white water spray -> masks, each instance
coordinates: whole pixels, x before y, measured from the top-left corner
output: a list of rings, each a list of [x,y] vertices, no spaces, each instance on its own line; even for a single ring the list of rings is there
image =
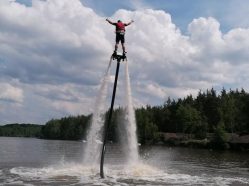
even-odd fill
[[[108,66],[108,67],[103,79],[95,105],[91,123],[89,131],[87,137],[87,144],[85,149],[84,164],[89,164],[92,166],[97,166],[99,162],[100,158],[102,144],[103,138],[103,128],[105,120],[105,103],[107,96],[107,87],[109,79],[109,72],[111,64],[111,59]],[[119,124],[122,127],[118,127],[121,129],[120,138],[122,147],[125,153],[125,157],[129,165],[133,164],[138,162],[138,151],[136,131],[136,124],[135,113],[132,102],[132,97],[131,93],[130,80],[128,66],[128,62],[126,59],[125,66],[125,101],[124,99],[125,105],[124,114]]]
[[[138,162],[138,150],[136,130],[136,125],[135,112],[133,107],[131,91],[130,80],[128,66],[128,62],[126,59],[125,68],[125,104],[124,117],[124,121],[121,121],[121,124],[123,124],[124,131],[120,134],[121,138],[121,142],[123,146],[124,151],[125,151],[128,164],[133,164]]]
[[[111,58],[108,65],[108,66],[101,83],[101,86],[98,93],[94,107],[94,112],[91,121],[90,127],[88,131],[87,137],[87,141],[86,146],[84,152],[84,156],[83,163],[85,164],[89,164],[92,166],[97,166],[99,163],[100,157],[103,138],[103,134],[102,133],[105,120],[105,112],[106,100],[108,89],[109,73],[112,60]]]

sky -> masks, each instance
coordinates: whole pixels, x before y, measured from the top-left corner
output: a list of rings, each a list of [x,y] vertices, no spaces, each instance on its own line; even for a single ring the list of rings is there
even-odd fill
[[[149,105],[162,105],[169,97],[177,99],[191,94],[195,96],[199,91],[213,88],[217,90],[243,88],[249,92],[249,77],[248,73],[249,65],[249,20],[247,19],[249,10],[249,3],[244,0],[157,0],[153,1],[145,0],[50,0],[0,0],[0,124],[15,123],[31,123],[44,124],[51,119],[74,115],[89,114],[93,112],[93,105],[110,58],[114,48],[115,28],[104,20],[108,18],[114,21],[120,19],[126,22],[132,20],[136,21],[126,28],[126,44],[134,108]],[[117,93],[116,106],[122,106],[124,81],[124,65],[121,64]],[[115,63],[112,63],[109,87],[110,97],[115,69]]]

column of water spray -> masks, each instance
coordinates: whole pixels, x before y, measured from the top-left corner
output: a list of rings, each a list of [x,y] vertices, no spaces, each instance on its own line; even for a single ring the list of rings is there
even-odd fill
[[[93,114],[91,120],[90,126],[88,130],[86,147],[84,149],[84,156],[83,163],[85,164],[89,164],[92,166],[97,166],[99,163],[101,151],[103,134],[103,128],[105,120],[106,104],[106,100],[108,89],[108,84],[110,76],[109,75],[110,68],[112,59],[111,58],[107,68],[107,69],[102,80],[100,88],[95,102]]]
[[[125,104],[126,102],[124,113],[125,111],[125,121],[126,123],[124,125],[127,137],[126,138],[127,141],[125,142],[127,151],[126,157],[128,161],[128,164],[138,163],[138,147],[136,131],[136,126],[135,111],[133,106],[132,99],[131,90],[129,73],[128,66],[128,62],[126,59],[125,68]]]

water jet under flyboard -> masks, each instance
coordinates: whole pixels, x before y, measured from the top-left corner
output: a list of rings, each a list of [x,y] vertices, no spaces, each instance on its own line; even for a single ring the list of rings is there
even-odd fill
[[[135,114],[132,101],[129,72],[128,69],[128,62],[127,57],[123,54],[115,54],[111,56],[106,72],[103,77],[99,91],[97,97],[95,101],[94,112],[91,120],[91,124],[88,132],[84,159],[84,164],[90,164],[94,167],[100,163],[100,174],[101,178],[104,178],[104,162],[106,149],[106,145],[110,123],[111,122],[114,105],[118,80],[120,66],[120,62],[125,64],[125,101],[126,105],[124,111],[123,109],[124,115],[122,121],[124,123],[123,127],[124,131],[123,130],[122,136],[121,143],[124,149],[126,149],[125,154],[128,164],[134,163],[138,161],[138,152],[136,130],[136,123]],[[117,63],[115,77],[112,96],[110,109],[109,113],[107,117],[107,121],[105,122],[106,103],[108,88],[108,82],[110,78],[110,72],[111,64],[115,60]]]

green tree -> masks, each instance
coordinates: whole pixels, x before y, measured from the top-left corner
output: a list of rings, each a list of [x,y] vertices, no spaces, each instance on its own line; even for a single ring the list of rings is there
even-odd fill
[[[200,112],[194,108],[189,105],[180,105],[177,111],[177,115],[179,124],[182,132],[185,133],[193,134],[200,130],[202,124],[202,120]]]
[[[228,138],[224,128],[224,123],[220,122],[216,128],[215,127],[214,133],[214,137],[212,141],[212,146],[213,148],[224,149],[228,148],[227,140]]]
[[[235,123],[235,119],[238,112],[236,106],[234,97],[230,95],[228,95],[223,92],[221,98],[221,104],[219,108],[220,116],[222,122],[224,122],[225,128],[228,131],[233,133],[234,131]]]

